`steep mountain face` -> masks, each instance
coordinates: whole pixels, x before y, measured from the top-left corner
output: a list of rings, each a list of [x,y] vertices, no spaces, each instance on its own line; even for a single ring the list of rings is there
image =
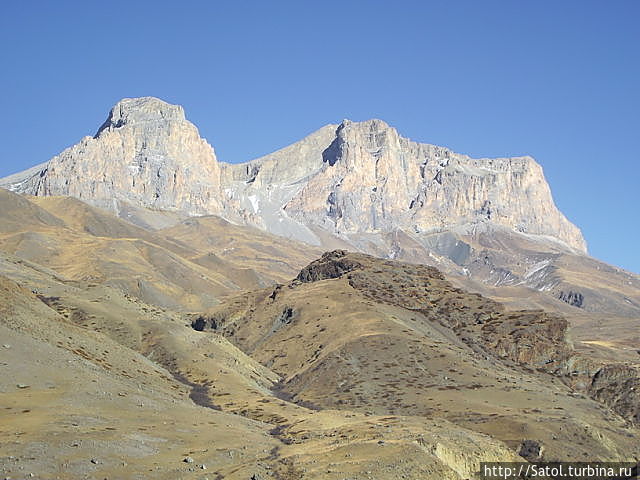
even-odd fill
[[[560,213],[555,206],[540,167],[531,157],[490,159],[473,159],[441,147],[413,142],[400,136],[396,130],[379,119],[358,123],[345,121],[337,129],[332,143],[323,153],[324,166],[284,208],[303,223],[324,226],[341,233],[388,231],[399,228],[418,233],[427,233],[454,229],[469,230],[479,223],[496,224],[521,232],[555,237],[579,251],[586,251],[585,243],[579,230]]]
[[[111,111],[107,120],[93,137],[85,137],[77,144],[52,159],[36,174],[20,180],[9,189],[38,196],[64,195],[76,197],[98,207],[119,210],[118,201],[156,209],[182,210],[191,214],[203,214],[221,210],[220,181],[220,168],[212,148],[199,134],[195,126],[186,120],[182,107],[168,104],[154,97],[121,100]]]
[[[108,119],[93,138],[88,137],[50,161],[36,173],[29,171],[0,183],[17,192],[35,195],[70,195],[104,208],[119,209],[118,201],[151,208],[186,211],[190,214],[217,214],[233,220],[253,224],[279,234],[317,243],[321,240],[312,230],[318,227],[333,234],[344,235],[402,229],[419,234],[456,229],[469,232],[481,224],[501,226],[519,232],[554,237],[577,251],[585,252],[586,247],[580,231],[563,216],[555,206],[540,167],[531,157],[491,159],[473,159],[441,147],[413,142],[400,136],[396,130],[380,120],[353,122],[346,120],[338,126],[330,125],[289,147],[247,164],[233,165],[218,163],[212,148],[200,137],[196,128],[185,119],[183,109],[150,97],[122,100],[112,109]]]

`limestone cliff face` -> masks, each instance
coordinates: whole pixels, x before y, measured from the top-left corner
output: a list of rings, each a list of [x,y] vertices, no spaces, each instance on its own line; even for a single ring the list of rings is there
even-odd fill
[[[337,128],[334,140],[323,153],[324,166],[285,207],[288,214],[307,224],[323,225],[341,233],[389,231],[398,228],[417,233],[461,229],[472,230],[479,225],[496,224],[521,232],[554,237],[581,251],[587,249],[579,229],[569,222],[555,206],[540,166],[531,157],[484,159],[473,159],[441,147],[413,142],[400,136],[395,129],[378,119],[358,123],[345,121]]]
[[[120,100],[112,109],[107,120],[93,137],[87,137],[49,161],[43,169],[13,189],[33,195],[66,195],[76,197],[96,206],[112,209],[117,201],[158,209],[182,210],[192,214],[202,214],[221,209],[220,180],[220,167],[211,146],[199,136],[197,128],[185,119],[182,107],[168,104],[152,97]]]
[[[36,195],[70,195],[97,206],[118,210],[118,201],[151,208],[183,211],[192,214],[217,214],[237,222],[251,224],[278,234],[320,244],[318,229],[344,237],[355,234],[381,233],[402,230],[415,234],[453,230],[464,235],[497,227],[529,234],[552,237],[579,251],[587,250],[579,229],[569,222],[555,206],[540,166],[530,157],[488,159],[473,159],[442,147],[414,142],[400,136],[396,130],[380,120],[352,122],[326,126],[297,143],[265,157],[244,164],[232,165],[217,162],[213,149],[198,133],[196,127],[186,120],[182,108],[151,97],[124,99],[115,106],[95,137],[86,137],[36,171],[30,170],[0,181],[0,185],[18,192]]]

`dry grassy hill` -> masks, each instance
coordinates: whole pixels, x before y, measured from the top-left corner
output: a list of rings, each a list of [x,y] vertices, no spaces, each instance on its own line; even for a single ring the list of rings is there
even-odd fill
[[[50,268],[70,280],[113,286],[148,303],[172,309],[196,311],[218,303],[220,298],[234,291],[261,287],[290,277],[315,256],[314,250],[296,242],[290,242],[248,227],[240,227],[216,218],[189,219],[165,232],[151,232],[135,226],[108,213],[68,197],[34,197],[27,199],[0,188],[0,250]]]
[[[601,321],[561,301],[556,312],[579,313],[574,316],[516,309],[525,287],[514,285],[493,291],[511,302],[510,307],[452,285],[437,269],[339,251],[323,255],[310,247],[214,217],[175,219],[155,230],[141,228],[78,201],[63,197],[24,198],[0,189],[0,433],[0,473],[10,478],[77,479],[129,478],[322,479],[473,479],[481,461],[536,459],[632,460],[638,458],[638,380],[629,318],[615,317],[608,332],[597,331]]]
[[[328,254],[301,271],[296,281],[270,289],[242,295],[193,320],[194,328],[221,333],[248,354],[284,378],[278,386],[279,395],[312,409],[337,409],[375,415],[398,415],[445,419],[464,428],[488,434],[516,450],[528,439],[542,445],[545,460],[566,460],[578,458],[617,458],[637,455],[636,428],[627,424],[638,420],[639,400],[633,389],[639,380],[637,370],[629,372],[626,401],[616,405],[617,398],[598,398],[589,390],[594,375],[607,363],[601,359],[589,358],[575,353],[566,337],[566,319],[539,311],[508,311],[498,303],[453,287],[436,269],[376,259],[369,256],[338,251]]]
[[[284,378],[248,356],[219,335],[195,331],[180,314],[150,306],[111,287],[64,280],[50,270],[8,254],[0,254],[1,270],[16,280],[0,278],[0,328],[4,345],[0,351],[0,366],[7,374],[0,378],[2,440],[0,444],[0,471],[11,479],[32,473],[38,478],[182,478],[279,479],[318,478],[397,478],[398,471],[407,478],[466,478],[478,469],[479,462],[518,458],[504,443],[438,418],[386,415],[328,409],[319,411],[282,399],[278,387]],[[189,456],[194,463],[183,462]]]
[[[81,318],[62,309],[58,313],[29,290],[4,277],[0,277],[0,367],[3,373],[0,380],[0,396],[2,407],[0,414],[0,472],[7,478],[75,479],[80,478],[146,478],[173,479],[208,466],[227,478],[248,478],[259,469],[258,463],[278,463],[270,453],[279,443],[264,424],[195,405],[189,397],[190,389],[160,365],[132,348],[136,340],[127,336],[122,343],[117,340],[124,327],[142,328],[143,340],[148,333],[144,322],[161,322],[169,327],[172,320],[156,312],[146,313],[141,308],[132,321],[122,316],[115,325],[100,325],[112,331],[106,334],[89,325],[80,326]],[[94,325],[128,310],[122,298],[114,297],[110,312],[100,316],[101,304],[90,314]],[[183,459],[189,455],[197,460],[192,464],[183,463]]]

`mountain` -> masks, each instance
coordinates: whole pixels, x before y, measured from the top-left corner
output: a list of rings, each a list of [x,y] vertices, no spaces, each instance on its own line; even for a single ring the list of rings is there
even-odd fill
[[[324,249],[345,248],[383,257],[437,266],[461,285],[524,307],[539,306],[564,311],[564,304],[587,313],[631,317],[640,315],[640,280],[637,276],[587,257],[583,235],[556,207],[540,166],[531,157],[474,159],[443,147],[413,142],[379,119],[328,125],[296,143],[264,157],[240,165],[218,162],[212,147],[199,135],[197,128],[186,119],[182,108],[151,97],[125,99],[117,103],[94,137],[87,137],[44,164],[0,180],[0,185],[17,193],[38,196],[71,196],[115,214],[146,229],[167,229],[193,216],[218,216],[235,225],[246,225]]]
[[[14,191],[38,196],[47,195],[74,196],[96,206],[118,210],[121,202],[158,209],[177,210],[193,214],[215,214],[245,221],[278,232],[302,237],[310,226],[341,234],[389,231],[399,228],[418,233],[458,229],[466,231],[482,224],[503,226],[514,231],[552,237],[579,251],[587,251],[581,232],[556,209],[540,166],[530,157],[487,159],[473,159],[438,146],[416,143],[400,136],[394,128],[379,120],[343,123],[324,127],[296,144],[263,158],[245,164],[233,165],[218,162],[213,150],[186,119],[182,108],[151,97],[121,100],[113,109],[94,137],[87,137],[51,160],[37,172],[29,171],[1,182]],[[289,220],[290,233],[277,224]]]
[[[122,100],[112,109],[107,120],[93,137],[85,137],[77,144],[52,159],[35,175],[18,181],[9,189],[22,193],[28,193],[36,196],[53,195],[72,196],[99,207],[109,209],[117,208],[120,201],[160,209],[184,210],[190,213],[207,213],[220,210],[219,195],[220,170],[212,148],[199,136],[196,128],[185,119],[183,109],[151,98]],[[217,184],[218,190],[211,191]]]
[[[181,362],[195,365],[193,359],[204,359],[219,369],[227,363],[234,366],[224,378],[227,385],[269,382],[268,372],[226,341],[214,338],[205,339],[184,325],[178,315],[132,299],[116,289],[99,285],[90,286],[56,277],[55,273],[16,257],[0,252],[0,370],[0,395],[3,407],[0,413],[0,472],[7,478],[147,478],[172,479],[209,466],[212,477],[247,478],[264,470],[264,465],[278,466],[282,459],[271,454],[280,444],[265,423],[197,405],[192,400],[192,387],[161,363],[167,350]],[[196,459],[192,466],[182,461],[188,456]],[[202,355],[203,351],[216,358],[215,362]],[[199,349],[192,347],[197,340]]]
[[[43,165],[3,180],[0,192],[0,429],[0,472],[4,477],[81,478],[219,478],[243,480],[477,479],[481,461],[639,460],[640,368],[639,359],[640,277],[588,257],[581,234],[555,207],[539,166],[530,159],[472,159],[438,147],[410,142],[380,120],[328,126],[271,155],[238,166],[221,163],[180,109],[150,97],[120,101],[98,132]]]
[[[507,311],[501,304],[452,286],[436,268],[401,263],[343,251],[328,252],[302,270],[295,280],[275,288],[242,294],[192,321],[196,329],[220,334],[283,378],[277,387],[282,397],[316,410],[333,409],[355,411],[372,414],[444,418],[461,427],[490,435],[517,449],[527,434],[545,449],[545,459],[566,460],[589,457],[603,444],[579,433],[585,421],[593,432],[605,429],[609,421],[594,412],[603,410],[593,400],[606,404],[634,423],[640,420],[640,401],[635,386],[640,385],[640,369],[623,363],[614,364],[574,351],[567,337],[567,322],[562,316],[537,310]],[[628,444],[623,431],[618,432],[610,445]]]

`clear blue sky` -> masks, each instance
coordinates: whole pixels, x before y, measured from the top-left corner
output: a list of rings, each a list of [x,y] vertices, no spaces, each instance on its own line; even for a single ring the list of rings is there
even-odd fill
[[[639,239],[640,79],[640,1],[372,1],[141,1],[60,1],[5,1],[0,3],[1,114],[0,177],[44,161],[98,128],[113,104],[122,97],[153,95],[182,106],[224,162],[245,161],[294,142],[324,124],[380,117],[414,140],[443,145],[474,156],[533,155],[543,166],[558,206],[584,232],[593,256],[640,273]]]

